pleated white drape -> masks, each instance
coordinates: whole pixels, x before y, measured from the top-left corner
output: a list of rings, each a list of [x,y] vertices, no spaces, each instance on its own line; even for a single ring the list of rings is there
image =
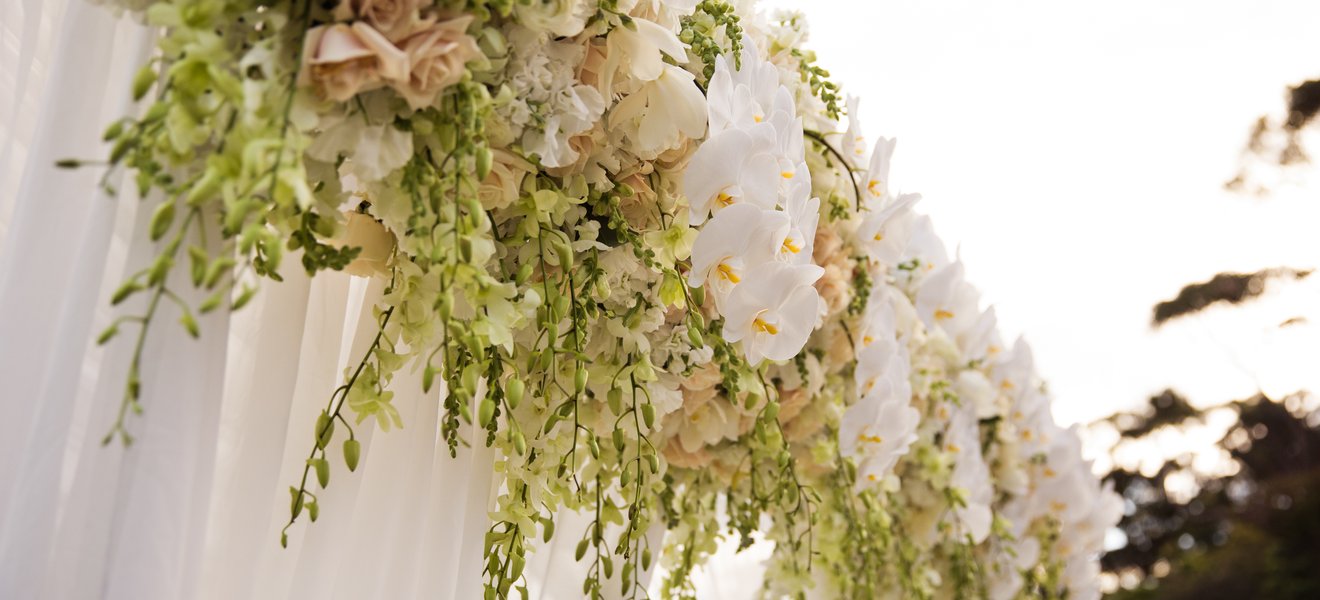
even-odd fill
[[[143,297],[111,310],[107,297],[127,273],[142,267],[157,250],[143,235],[152,203],[108,197],[97,189],[100,171],[58,171],[57,159],[104,157],[100,133],[112,119],[132,112],[127,85],[151,49],[152,32],[81,0],[5,2],[0,81],[0,347],[0,598],[479,598],[483,540],[492,493],[491,450],[463,451],[453,460],[438,433],[438,394],[422,395],[416,374],[399,376],[395,401],[405,421],[405,429],[377,436],[369,423],[357,429],[365,450],[357,473],[335,466],[330,488],[320,493],[322,521],[292,529],[288,550],[277,543],[288,512],[288,485],[298,478],[312,438],[311,425],[349,364],[357,361],[376,333],[372,306],[381,293],[380,283],[329,273],[310,281],[293,260],[282,284],[267,283],[252,305],[232,317],[221,312],[201,319],[202,338],[194,341],[177,325],[177,308],[163,303],[144,351],[142,415],[129,420],[137,441],[130,447],[99,443],[118,410],[135,331],[130,327],[103,349],[91,341],[116,315],[142,312]],[[188,302],[198,302],[182,281],[175,288]]]
[[[152,32],[83,0],[7,0],[0,10],[0,349],[0,598],[24,599],[479,598],[488,512],[498,489],[489,448],[461,449],[455,460],[438,434],[440,392],[424,395],[415,371],[395,377],[395,401],[406,426],[383,435],[366,422],[356,432],[363,445],[362,463],[354,474],[333,459],[330,488],[319,490],[321,521],[292,528],[287,550],[277,542],[288,515],[289,487],[301,475],[316,418],[349,365],[359,360],[377,331],[372,307],[382,292],[381,283],[328,272],[310,280],[291,256],[282,283],[266,282],[253,303],[233,316],[220,312],[200,318],[201,339],[190,339],[177,324],[178,308],[163,303],[144,351],[142,413],[128,421],[136,443],[101,445],[118,409],[136,331],[130,325],[105,348],[91,342],[116,316],[142,312],[145,297],[112,309],[107,298],[127,274],[143,267],[158,250],[144,233],[153,202],[105,195],[97,186],[102,173],[94,169],[57,170],[54,161],[64,158],[98,159],[106,154],[99,135],[107,123],[136,109],[128,100],[131,76],[151,51]],[[578,599],[584,567],[572,558],[577,535],[588,523],[581,515],[564,514],[555,540],[532,555],[527,571],[534,599]],[[724,598],[749,597],[757,585],[737,577],[722,590],[711,574],[700,585]],[[193,306],[200,300],[185,280],[173,287]],[[658,553],[662,537],[659,528],[649,534]]]

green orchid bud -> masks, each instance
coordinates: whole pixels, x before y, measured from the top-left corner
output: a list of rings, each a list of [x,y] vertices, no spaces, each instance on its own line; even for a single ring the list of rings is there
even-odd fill
[[[517,409],[523,398],[525,390],[525,384],[519,378],[511,378],[506,385],[505,390],[506,400],[511,410]]]
[[[607,394],[607,404],[611,412],[616,415],[622,414],[622,389],[617,387],[616,387],[609,390]]]
[[[644,423],[648,429],[653,429],[656,416],[655,408],[654,405],[648,402],[641,406],[641,410]]]
[[[478,416],[478,425],[484,429],[488,428],[493,418],[496,406],[494,399],[488,395],[480,402]]]
[[[175,214],[175,204],[171,201],[166,201],[158,206],[154,212],[150,224],[150,240],[156,241],[163,237],[173,223]]]
[[[361,444],[355,439],[348,439],[343,444],[343,453],[346,465],[351,472],[356,470],[359,463],[361,448]]]
[[[586,368],[579,366],[575,375],[575,390],[576,394],[581,395],[585,390],[588,380],[588,373]]]
[[[149,64],[142,67],[136,74],[133,80],[132,89],[133,99],[136,101],[140,100],[145,96],[157,79],[158,75],[153,65]]]
[[[487,146],[482,146],[477,149],[475,158],[477,177],[480,180],[485,180],[491,172],[493,161],[493,154]]]

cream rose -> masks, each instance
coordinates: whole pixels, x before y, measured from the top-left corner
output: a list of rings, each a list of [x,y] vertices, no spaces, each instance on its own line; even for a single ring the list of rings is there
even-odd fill
[[[386,276],[390,274],[389,264],[395,247],[395,237],[385,226],[370,215],[357,212],[346,213],[347,223],[341,234],[327,243],[337,247],[358,247],[362,249],[355,259],[345,267],[344,272],[358,277]]]
[[[535,169],[533,165],[509,151],[497,149],[493,151],[493,159],[490,173],[482,183],[478,190],[478,197],[484,209],[493,210],[504,208],[513,203],[519,196],[522,183],[526,175]]]
[[[429,18],[413,33],[398,44],[409,60],[410,72],[403,81],[391,83],[392,87],[404,98],[413,109],[420,109],[432,105],[441,91],[462,79],[467,62],[480,54],[476,41],[465,32],[473,18],[469,15],[439,22],[434,22]]]
[[[349,25],[340,23],[312,28],[307,34],[298,81],[299,85],[312,87],[323,98],[339,102],[347,101],[360,92],[372,90],[390,83],[408,81],[409,57],[381,34],[363,21]]]
[[[333,15],[336,20],[343,21],[364,20],[388,39],[395,41],[410,34],[418,19],[419,0],[341,0],[334,10]]]

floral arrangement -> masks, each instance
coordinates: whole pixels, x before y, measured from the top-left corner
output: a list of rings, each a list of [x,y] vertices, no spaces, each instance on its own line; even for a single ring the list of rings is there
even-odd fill
[[[146,313],[122,317],[100,337],[103,344],[134,326],[137,338],[119,418],[105,440],[131,442],[132,416],[141,410],[141,347],[161,301],[181,304],[184,328],[198,336],[194,313],[243,307],[292,250],[309,274],[336,269],[386,282],[374,342],[333,391],[309,435],[307,467],[291,488],[290,524],[319,517],[315,488],[330,485],[331,461],[356,469],[361,454],[355,427],[406,427],[391,403],[395,373],[418,369],[424,389],[443,388],[442,433],[450,446],[495,446],[500,490],[486,539],[486,597],[525,596],[527,554],[554,534],[577,538],[576,559],[589,565],[583,595],[645,596],[645,573],[664,563],[663,596],[692,597],[691,575],[725,538],[774,542],[765,595],[847,597],[1095,597],[1102,539],[1122,505],[1092,477],[1074,433],[1056,426],[1026,345],[1004,347],[994,321],[915,205],[919,196],[894,192],[889,175],[894,140],[865,144],[856,108],[803,46],[808,30],[798,14],[761,15],[748,2],[712,0],[288,0],[134,0],[121,3],[161,30],[158,52],[132,84],[144,111],[109,126],[110,169],[126,169],[154,209],[149,230],[161,253],[114,294],[114,302],[146,294]],[[185,264],[192,284],[214,294],[196,307],[179,300],[170,273]],[[593,516],[586,531],[555,531],[562,509]],[[475,422],[487,435],[465,440],[459,427]],[[656,527],[668,531],[660,548],[645,534]]]

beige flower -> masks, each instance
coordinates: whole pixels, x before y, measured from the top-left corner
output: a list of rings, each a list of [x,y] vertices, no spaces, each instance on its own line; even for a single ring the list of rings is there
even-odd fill
[[[478,197],[483,207],[488,210],[495,210],[507,207],[519,197],[522,183],[526,175],[534,170],[534,166],[514,153],[496,148],[493,152],[493,159],[490,173],[482,183],[478,190]]]
[[[657,195],[651,186],[649,178],[641,172],[633,172],[632,174],[622,177],[618,181],[631,187],[634,193],[628,196],[621,196],[619,206],[620,212],[634,229],[646,231],[658,228],[659,224],[659,210],[657,204]]]
[[[419,0],[341,0],[333,12],[333,17],[339,21],[364,20],[388,39],[396,41],[408,35],[418,20]]]
[[[357,212],[346,213],[347,223],[341,234],[328,242],[331,246],[342,247],[358,247],[362,249],[353,261],[345,267],[344,271],[348,274],[361,277],[386,276],[390,274],[389,264],[395,247],[395,236],[380,222],[370,215]]]
[[[673,437],[664,447],[662,453],[670,467],[697,469],[708,467],[713,458],[705,447],[699,448],[692,452],[688,452],[677,437]]]
[[[827,227],[818,227],[816,233],[813,246],[813,257],[815,264],[827,264],[833,262],[835,256],[843,252],[843,241],[833,228]]]
[[[299,85],[312,87],[323,98],[339,102],[347,101],[360,92],[376,89],[388,83],[407,81],[410,57],[364,21],[349,25],[340,23],[312,28],[307,34],[298,81]]]
[[[576,158],[573,162],[557,167],[549,167],[545,169],[546,173],[556,177],[566,178],[583,172],[588,164],[595,159],[593,155],[598,145],[597,139],[604,136],[599,124],[581,133],[568,137],[567,144],[576,154]]]
[[[845,309],[850,301],[850,283],[848,273],[836,263],[824,264],[824,275],[814,284],[820,296],[825,302],[829,314],[835,314]]]
[[[811,398],[805,389],[801,388],[796,388],[789,390],[781,390],[779,401],[780,407],[778,419],[781,424],[785,424],[791,421],[800,414],[803,409],[807,407]]]
[[[411,35],[399,42],[399,46],[409,59],[411,69],[409,75],[401,82],[395,82],[391,85],[415,110],[431,105],[442,90],[461,80],[465,72],[467,62],[480,54],[476,41],[465,32],[474,17],[469,15],[438,22],[431,21],[434,17],[426,19]]]
[[[854,355],[854,345],[847,332],[841,327],[833,325],[828,333],[826,352],[824,363],[832,365],[841,365],[850,362]]]

